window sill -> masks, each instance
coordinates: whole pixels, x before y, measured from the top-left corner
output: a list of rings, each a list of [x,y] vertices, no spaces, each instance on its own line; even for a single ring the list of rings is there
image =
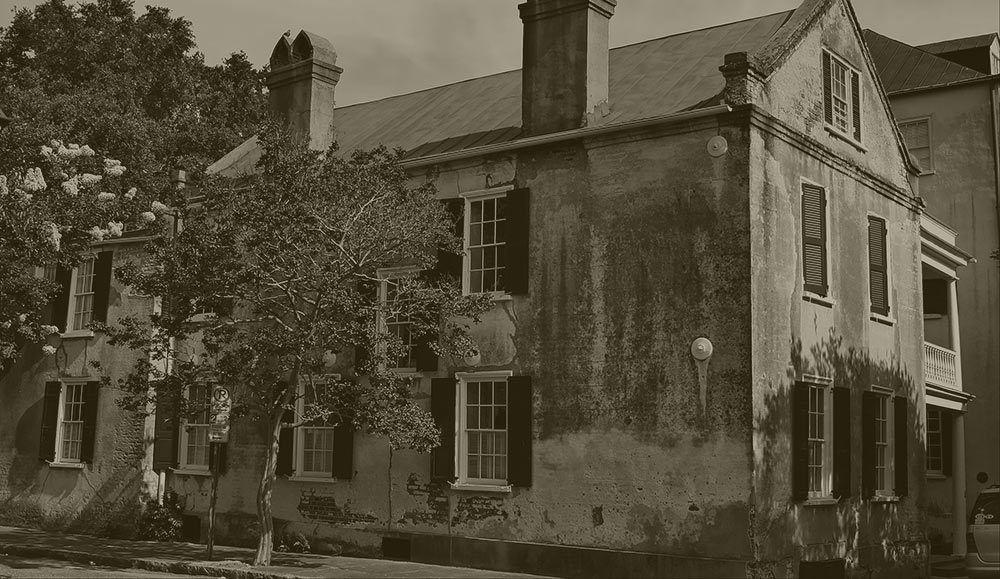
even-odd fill
[[[817,506],[825,506],[836,505],[840,502],[838,499],[831,497],[817,497],[813,498],[810,498],[802,502],[802,506],[808,506],[806,507]]]
[[[51,462],[47,461],[47,463],[50,468],[63,469],[82,469],[85,467],[85,463],[81,462],[76,463],[62,462]]]
[[[876,313],[872,312],[870,314],[870,321],[876,322],[890,327],[894,326],[897,321],[893,318]]]
[[[512,485],[498,485],[467,483],[449,483],[451,490],[460,491],[479,492],[505,494],[508,494],[512,492]]]
[[[939,472],[926,472],[925,478],[929,480],[946,480],[950,478]]]
[[[867,149],[863,146],[851,136],[836,128],[829,125],[825,125],[825,128],[828,133],[834,137],[839,139],[851,145],[861,152],[863,153],[867,153]]]
[[[60,338],[63,339],[91,338],[95,335],[93,331],[84,329],[86,330],[74,330],[70,331],[60,334]]]
[[[321,483],[335,483],[339,481],[339,479],[332,477],[306,476],[294,475],[286,478],[288,480],[294,482]]]
[[[901,497],[895,496],[875,496],[868,499],[872,502],[877,503],[896,503],[901,501]]]
[[[212,476],[212,472],[208,470],[192,469],[181,468],[171,469],[174,474],[190,476],[200,476],[207,477]]]
[[[809,292],[803,292],[802,300],[826,307],[833,308],[836,304],[835,300],[827,296],[823,296]]]

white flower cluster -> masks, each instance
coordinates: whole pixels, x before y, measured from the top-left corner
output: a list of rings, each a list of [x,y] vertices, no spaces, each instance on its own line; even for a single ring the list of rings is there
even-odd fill
[[[43,232],[55,251],[59,251],[61,238],[62,236],[57,225],[51,221],[47,221],[42,224]]]
[[[79,157],[91,157],[95,155],[95,151],[87,145],[69,144],[64,146],[62,142],[57,140],[51,140],[48,146],[41,146],[41,152],[48,160],[53,162],[64,161],[70,161]]]
[[[122,222],[113,222],[108,222],[108,232],[110,237],[114,238],[121,237],[123,232],[124,226]]]
[[[153,213],[157,214],[161,214],[167,212],[169,208],[164,204],[158,201],[153,201],[151,205],[151,209]]]
[[[106,228],[102,228],[98,226],[94,226],[89,229],[88,232],[95,241],[102,241],[106,239],[111,239],[121,237],[124,230],[124,226],[123,222],[113,221],[108,223]]]
[[[104,173],[110,177],[119,177],[126,171],[126,167],[122,166],[120,161],[113,159],[105,159],[104,163],[105,167]]]
[[[134,198],[137,192],[137,190],[135,187],[131,187],[124,195],[125,199],[130,200]]]
[[[102,176],[88,173],[84,173],[79,176],[79,183],[84,186],[88,186],[96,184],[102,180]]]
[[[102,192],[98,194],[97,199],[100,202],[106,202],[113,201],[117,196],[113,193],[106,192]]]
[[[46,189],[47,185],[40,169],[36,167],[28,169],[22,180],[22,187],[25,191],[33,193],[43,191]]]
[[[42,348],[42,353],[46,356],[50,356],[55,354],[56,352],[56,348],[51,345],[46,344]]]
[[[148,211],[140,213],[140,220],[144,223],[150,223],[156,221],[156,215],[152,212]]]
[[[74,177],[64,181],[61,185],[63,191],[68,195],[72,197],[78,196],[79,192],[79,177]]]

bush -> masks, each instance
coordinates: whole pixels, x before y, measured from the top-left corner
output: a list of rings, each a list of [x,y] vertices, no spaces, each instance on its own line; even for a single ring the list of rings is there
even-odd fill
[[[162,506],[154,499],[147,501],[144,511],[140,519],[138,537],[144,540],[153,540],[167,542],[173,542],[180,537],[183,524],[182,517],[183,508],[179,503],[177,494],[172,491],[168,491],[164,494]]]

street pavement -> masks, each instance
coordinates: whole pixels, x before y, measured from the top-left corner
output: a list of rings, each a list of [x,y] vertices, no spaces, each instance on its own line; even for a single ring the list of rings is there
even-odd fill
[[[168,573],[247,579],[391,578],[395,577],[419,579],[446,578],[527,578],[539,576],[377,559],[288,553],[274,553],[271,566],[254,567],[249,564],[253,559],[253,549],[216,546],[214,561],[205,561],[205,546],[200,544],[117,540],[89,536],[55,533],[23,528],[0,526],[0,576],[31,577],[178,577]],[[16,574],[8,572],[2,565],[7,558],[13,562],[39,562],[40,568],[15,568]],[[124,568],[123,575],[82,575],[90,571],[112,573],[112,568]],[[155,572],[148,575],[140,575],[140,570]],[[63,569],[72,571],[64,575],[57,574]],[[41,574],[30,574],[36,570]]]
[[[88,564],[74,563],[56,559],[46,558],[29,558],[0,554],[0,579],[59,579],[63,578],[82,579],[127,579],[138,578],[173,579],[187,577],[194,578],[194,575],[183,575],[146,571],[134,569],[125,569],[103,566],[92,566]]]

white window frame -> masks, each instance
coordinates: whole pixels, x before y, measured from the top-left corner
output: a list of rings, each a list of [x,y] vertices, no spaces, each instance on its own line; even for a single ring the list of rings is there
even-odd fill
[[[875,386],[871,389],[876,395],[876,407],[874,431],[875,457],[875,492],[877,497],[895,497],[894,459],[895,455],[894,432],[894,415],[893,394],[891,390]],[[882,468],[883,479],[880,485],[879,478],[879,472]],[[884,455],[880,458],[879,454],[880,449],[884,450]],[[884,435],[880,429],[882,425],[885,429]],[[880,409],[885,415],[880,417]]]
[[[178,470],[190,472],[209,472],[211,459],[211,444],[208,438],[208,432],[210,428],[211,416],[211,395],[214,388],[212,384],[202,384],[198,386],[207,388],[206,403],[206,423],[189,423],[187,415],[181,417],[179,426],[178,449]],[[205,464],[189,464],[188,447],[190,432],[193,428],[204,429],[207,447],[206,460]],[[183,394],[185,400],[189,400],[190,390],[186,387]]]
[[[898,122],[898,127],[902,136],[903,132],[903,127],[910,124],[923,123],[927,124],[927,142],[928,156],[930,160],[928,167],[921,167],[922,171],[919,175],[927,175],[935,173],[934,163],[933,132],[933,125],[931,116],[924,116],[922,117],[916,117],[904,120]],[[922,147],[911,147],[910,143],[906,143],[904,138],[904,144],[909,155],[912,148],[924,148]]]
[[[94,283],[96,276],[95,270],[96,266],[96,256],[85,259],[72,270],[70,282],[69,302],[67,312],[67,321],[66,325],[67,333],[78,332],[88,332],[86,325],[93,321]],[[78,312],[77,302],[79,298],[84,296],[90,296],[91,303],[89,312],[90,318],[86,323],[82,323],[77,328],[76,319]],[[83,288],[87,291],[80,291],[77,287],[80,277],[81,268],[87,264],[89,263],[90,271],[88,275],[90,283],[88,288]]]
[[[335,427],[331,426],[313,426],[301,425],[294,428],[293,441],[293,479],[300,479],[333,481],[337,480],[333,474],[334,444],[335,444],[333,431]],[[331,462],[331,468],[325,472],[319,471],[305,471],[304,464],[306,429],[327,430],[331,432],[330,444]],[[306,395],[306,379],[299,379],[295,404],[295,419],[297,423],[305,413]],[[325,385],[330,381],[340,379],[341,374],[325,374],[311,378],[314,387],[320,387]]]
[[[499,290],[480,292],[472,292],[471,278],[472,260],[471,231],[471,211],[472,203],[492,199],[506,198],[508,193],[514,189],[513,185],[492,188],[462,193],[460,196],[464,199],[463,224],[463,248],[462,285],[464,295],[484,293],[490,295],[494,298],[503,298],[509,294],[504,290]],[[509,244],[506,238],[502,243],[505,247]],[[504,270],[507,264],[501,264]],[[508,229],[507,234],[508,239],[510,234]],[[506,215],[503,221],[507,221]]]
[[[486,372],[458,372],[454,375],[458,379],[455,406],[457,431],[456,435],[456,468],[457,480],[454,486],[462,485],[475,487],[494,488],[498,490],[509,490],[508,478],[480,478],[470,477],[468,471],[468,456],[469,452],[468,433],[468,424],[466,408],[467,400],[467,384],[481,382],[503,382],[507,385],[506,390],[507,394],[505,404],[508,408],[505,428],[507,444],[507,465],[506,470],[508,474],[510,469],[509,452],[509,432],[510,416],[509,412],[510,390],[509,378],[513,376],[513,371],[490,371]]]
[[[831,498],[833,494],[833,425],[834,421],[833,394],[833,382],[831,378],[820,376],[808,375],[803,377],[803,381],[807,384],[809,389],[807,417],[807,446],[809,447],[808,472],[809,499],[818,499]],[[813,480],[813,461],[812,444],[816,440],[820,441],[822,445],[820,456],[820,489],[814,489]],[[822,425],[817,432],[814,418],[817,414],[822,417]],[[817,406],[814,401],[822,403],[822,414],[816,413]],[[814,394],[818,394],[819,398],[814,398]]]
[[[92,380],[82,380],[62,379],[60,388],[59,405],[57,417],[57,426],[55,455],[54,464],[82,465],[82,452],[83,432],[85,427],[84,402],[84,392],[88,384],[93,384]],[[74,403],[79,405],[79,417],[80,429],[79,450],[76,457],[67,456],[64,451],[64,438],[66,434],[64,422],[66,417],[65,413],[67,400],[67,394],[70,388],[79,388],[79,400]]]
[[[827,128],[854,143],[861,144],[855,138],[854,111],[852,94],[852,72],[858,74],[859,87],[858,85],[859,106],[863,106],[864,98],[864,93],[861,83],[861,72],[831,50],[824,48],[824,52],[830,56],[830,84],[832,116],[831,122],[825,124]],[[835,87],[837,81],[838,66],[844,73],[845,104],[846,128],[838,127],[837,98]]]
[[[926,462],[925,462],[926,474],[944,476],[943,464],[944,465],[943,422],[944,411],[940,408],[928,407],[927,414]],[[935,446],[937,449],[937,468],[931,468],[931,462],[932,458],[931,451]],[[932,443],[931,436],[937,434],[937,443]],[[936,423],[936,429],[931,426]],[[936,419],[931,416],[936,414]]]
[[[377,273],[380,280],[378,294],[379,304],[383,307],[387,304],[388,294],[388,284],[395,280],[403,278],[416,276],[421,270],[418,266],[403,266],[401,267],[379,269]],[[410,357],[414,365],[405,367],[389,366],[392,371],[402,376],[412,375],[418,373],[415,355],[416,343],[410,343]],[[411,332],[410,337],[412,342],[413,338],[412,329],[412,321],[402,322],[397,322],[387,319],[384,314],[380,313],[378,322],[379,332],[389,334],[389,324],[396,323],[402,324],[407,323],[411,325]]]

